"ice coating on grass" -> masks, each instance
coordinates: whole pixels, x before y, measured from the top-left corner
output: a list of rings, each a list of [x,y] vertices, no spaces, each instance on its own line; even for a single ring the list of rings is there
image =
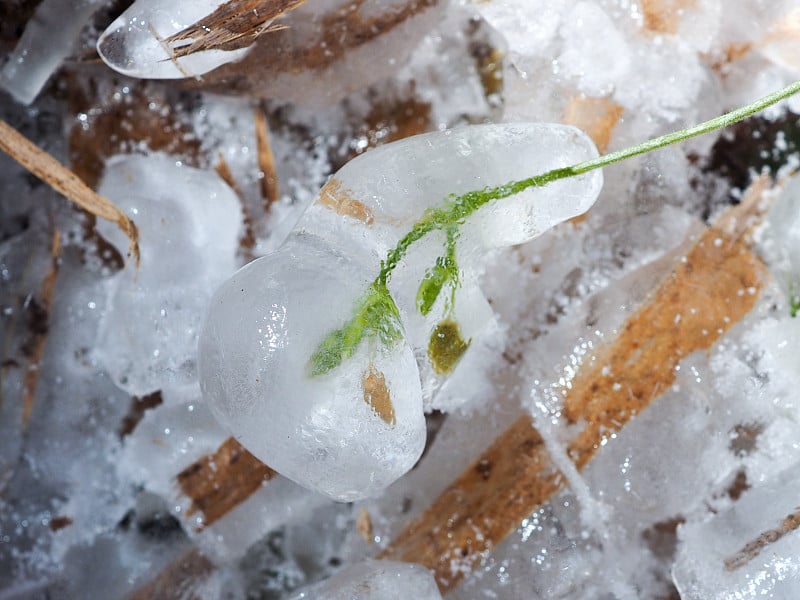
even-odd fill
[[[226,51],[212,50],[196,52],[184,57],[176,58],[172,51],[189,42],[185,41],[170,43],[165,40],[178,33],[212,13],[226,2],[217,0],[185,0],[165,3],[160,0],[138,0],[105,30],[97,42],[98,53],[107,65],[123,74],[134,77],[162,79],[177,79],[201,75],[221,65],[242,58],[249,48]]]
[[[447,208],[454,195],[498,186],[596,157],[596,148],[583,133],[567,125],[505,124],[470,127],[414,137],[373,150],[345,166],[324,188],[281,248],[242,269],[216,292],[200,342],[200,374],[203,393],[218,419],[248,450],[287,477],[338,500],[349,501],[377,494],[414,466],[425,442],[422,398],[428,403],[493,320],[491,308],[477,284],[487,249],[521,243],[590,208],[603,182],[599,172],[559,181],[481,206],[459,227],[452,251],[458,274],[445,282],[427,311],[420,310],[418,291],[423,280],[447,253],[448,236],[439,229],[412,244],[387,283],[402,322],[403,339],[386,343],[369,334],[330,372],[322,375],[311,373],[312,357],[331,334],[353,318],[357,306],[378,274],[386,254],[428,211]]]
[[[314,216],[324,208],[347,216],[325,224],[326,228],[336,227],[336,234],[375,238],[379,248],[392,247],[428,210],[443,207],[449,196],[501,185],[595,158],[597,151],[592,141],[580,130],[567,125],[535,123],[503,123],[471,126],[416,136],[374,149],[352,160],[340,170],[321,192],[318,200],[297,227],[315,231]],[[469,217],[463,235],[467,244],[488,247],[502,247],[526,242],[561,222],[585,212],[594,202],[602,186],[602,175],[598,170],[583,175],[560,180],[539,188],[531,188],[514,196],[487,204]]]
[[[409,599],[422,600],[441,600],[441,595],[437,587],[432,573],[419,565],[387,560],[367,560],[360,563],[353,564],[323,582],[305,588],[290,598],[290,600],[309,600],[319,598],[325,598],[329,600],[405,600]]]
[[[109,161],[99,190],[131,217],[137,225],[140,236],[141,266],[137,272],[131,260],[125,269],[108,280],[105,287],[109,300],[95,351],[98,359],[119,386],[135,395],[145,395],[169,383],[188,383],[196,377],[195,358],[200,321],[215,287],[234,270],[241,216],[238,200],[232,191],[216,174],[180,165],[167,156],[154,154],[149,156],[130,155]],[[127,239],[110,223],[100,222],[98,227],[102,234],[119,248],[127,248]]]
[[[243,267],[214,294],[199,346],[200,375],[203,394],[217,419],[254,455],[290,479],[338,500],[347,501],[375,495],[411,468],[423,450],[425,435],[419,376],[411,349],[404,341],[382,346],[375,338],[365,339],[350,358],[328,373],[311,376],[309,361],[325,335],[351,318],[355,304],[361,298],[374,275],[355,257],[306,234],[292,235],[280,249]]]

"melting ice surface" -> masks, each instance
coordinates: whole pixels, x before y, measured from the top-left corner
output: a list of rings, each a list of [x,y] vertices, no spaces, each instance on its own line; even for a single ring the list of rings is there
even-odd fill
[[[187,0],[165,3],[160,0],[138,0],[110,25],[98,40],[97,49],[102,59],[112,68],[126,75],[134,77],[162,79],[176,79],[201,75],[223,64],[239,59],[247,52],[247,48],[228,51],[212,50],[198,52],[179,58],[173,57],[167,38],[192,25],[213,12],[225,3],[218,0]]]
[[[368,153],[348,164],[327,184],[281,248],[241,269],[219,289],[212,300],[199,345],[199,369],[202,391],[216,417],[254,455],[297,483],[344,502],[376,495],[413,467],[426,440],[420,372],[429,373],[428,343],[442,319],[458,319],[469,340],[477,337],[492,314],[476,283],[486,248],[524,242],[553,226],[590,208],[600,190],[602,179],[598,172],[527,191],[479,209],[463,225],[457,255],[463,274],[455,300],[458,310],[440,300],[425,318],[418,315],[415,298],[421,278],[443,253],[441,232],[434,232],[415,245],[394,272],[389,287],[400,313],[406,337],[386,346],[375,336],[365,335],[353,355],[324,375],[310,375],[309,359],[329,334],[353,318],[354,308],[377,274],[384,256],[427,210],[440,207],[450,193],[461,193],[518,180],[597,156],[593,143],[577,129],[560,125],[508,124],[479,126],[413,137]]]
[[[179,165],[167,156],[154,154],[149,156],[130,155],[109,160],[99,191],[117,204],[137,223],[140,233],[141,268],[136,272],[131,260],[126,268],[105,283],[105,292],[109,299],[96,349],[98,359],[119,386],[136,396],[150,393],[169,383],[186,383],[194,381],[196,348],[200,320],[215,286],[234,270],[241,216],[238,200],[228,186],[214,173]],[[98,223],[98,230],[119,248],[127,248],[127,242],[118,230],[108,223]]]

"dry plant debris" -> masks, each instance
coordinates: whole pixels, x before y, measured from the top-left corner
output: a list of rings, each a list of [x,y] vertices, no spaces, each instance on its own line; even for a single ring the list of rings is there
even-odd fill
[[[47,326],[40,330],[35,332],[31,353],[24,376],[23,385],[23,408],[22,417],[23,425],[27,427],[34,405],[44,351],[47,339]],[[57,229],[53,232],[50,252],[51,258],[51,265],[42,283],[39,303],[45,323],[49,317],[52,308],[56,282],[59,270],[59,263],[62,249],[60,233]]]
[[[255,112],[256,145],[258,165],[261,172],[260,187],[262,197],[264,201],[264,207],[267,211],[271,204],[277,201],[280,197],[274,154],[270,144],[268,128],[266,116],[263,110],[259,108]]]
[[[755,558],[768,546],[776,542],[784,536],[800,527],[800,507],[798,510],[785,517],[779,526],[763,532],[752,541],[748,543],[735,553],[724,560],[725,567],[729,571],[734,571],[742,567]]]
[[[90,188],[73,172],[13,128],[4,121],[0,120],[0,148],[28,170],[78,206],[94,215],[108,220],[116,224],[130,240],[129,255],[133,257],[137,268],[139,264],[138,232],[135,224],[119,209],[107,199],[99,195]]]
[[[188,27],[164,40],[169,45],[174,58],[181,58],[197,52],[212,50],[232,51],[250,46],[262,33],[281,28],[271,24],[272,21],[293,10],[306,0],[229,0],[217,8],[214,12]]]
[[[708,228],[638,310],[628,318],[617,338],[597,351],[594,358],[580,369],[565,399],[565,417],[571,422],[587,423],[568,445],[568,454],[578,468],[583,468],[601,447],[603,440],[618,430],[671,385],[678,362],[693,352],[707,349],[754,307],[767,271],[742,241],[759,209],[755,198],[729,210],[714,227]],[[552,460],[544,442],[527,414],[513,423],[480,457],[445,489],[429,508],[405,527],[382,553],[383,558],[417,562],[433,570],[443,593],[454,588],[463,577],[476,567],[490,550],[508,536],[520,522],[567,484]]]

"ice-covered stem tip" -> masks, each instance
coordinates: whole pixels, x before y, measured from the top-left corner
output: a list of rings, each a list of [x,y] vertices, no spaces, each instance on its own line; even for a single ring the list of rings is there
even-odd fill
[[[450,194],[437,209],[428,209],[382,261],[379,273],[354,312],[356,316],[344,326],[330,333],[311,357],[309,369],[312,375],[322,375],[337,367],[344,360],[352,356],[366,333],[377,333],[384,342],[396,339],[394,315],[400,314],[388,291],[388,282],[392,273],[412,245],[433,231],[457,229],[474,212],[488,203],[510,197],[531,188],[540,187],[559,180],[576,176],[707,133],[721,129],[744,119],[795,94],[800,91],[800,80],[783,89],[768,95],[740,108],[694,126],[651,139],[636,145],[567,167],[559,168],[521,180],[509,182],[500,186],[471,191],[460,195]],[[391,319],[383,319],[379,322],[363,318],[364,306],[384,306],[383,315],[393,314]],[[395,335],[386,335],[386,328]]]

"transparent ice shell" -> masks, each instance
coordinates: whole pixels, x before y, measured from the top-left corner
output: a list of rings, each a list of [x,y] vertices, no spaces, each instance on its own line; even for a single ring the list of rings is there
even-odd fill
[[[328,333],[352,317],[353,309],[375,275],[352,257],[311,235],[292,235],[280,249],[243,267],[215,293],[203,330],[198,351],[202,392],[216,418],[254,455],[293,481],[342,502],[376,495],[411,468],[420,456],[425,442],[425,426],[418,369],[411,349],[405,341],[383,346],[373,338],[361,342],[355,354],[327,374],[311,376],[308,361]]]

